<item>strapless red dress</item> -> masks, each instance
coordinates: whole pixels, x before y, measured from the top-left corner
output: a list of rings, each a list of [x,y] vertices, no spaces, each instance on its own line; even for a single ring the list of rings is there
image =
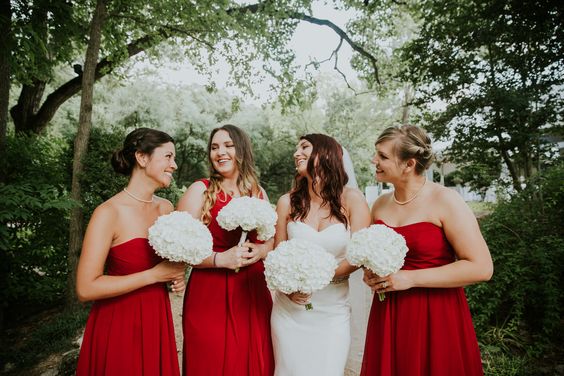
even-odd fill
[[[230,376],[271,376],[274,371],[274,360],[270,329],[270,316],[272,308],[272,298],[265,281],[263,261],[259,261],[254,264],[241,268],[239,272],[221,268],[193,269],[185,292],[183,312],[183,331],[184,337],[183,360],[183,375]],[[222,252],[238,244],[242,229],[227,231],[219,226],[216,219],[218,212],[232,199],[221,192],[211,211],[212,220],[208,226],[213,238],[213,251]],[[250,232],[249,239],[256,242],[256,236]],[[201,180],[208,186],[209,180]]]
[[[96,301],[93,305],[87,322],[77,368],[77,375],[113,375],[117,376],[144,375],[178,376],[180,373],[169,297],[165,283],[156,283],[116,297]],[[135,238],[111,248],[107,260],[107,275],[125,275],[143,271],[154,266],[163,260],[154,251],[145,238]]]
[[[361,376],[419,376],[483,375],[480,353],[469,309],[463,288],[413,288],[406,291],[388,292],[384,301],[380,302],[375,294],[369,319]],[[399,227],[391,227],[405,238],[409,249],[402,269],[410,270],[437,267],[455,261],[455,255],[442,229],[431,223],[421,222]],[[383,224],[382,220],[375,223]]]

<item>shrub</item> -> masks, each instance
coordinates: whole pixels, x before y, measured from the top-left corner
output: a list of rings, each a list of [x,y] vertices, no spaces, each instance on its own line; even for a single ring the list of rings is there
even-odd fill
[[[532,179],[525,190],[516,195],[509,201],[499,203],[492,214],[481,220],[481,228],[494,260],[495,271],[491,282],[470,286],[467,290],[468,299],[472,308],[474,320],[478,332],[484,333],[493,325],[499,327],[503,325],[522,331],[530,335],[537,345],[549,344],[558,340],[562,327],[561,319],[564,305],[564,293],[561,287],[564,282],[564,229],[561,222],[564,217],[564,164],[560,163],[543,172]],[[519,336],[523,342],[528,340],[522,332]]]

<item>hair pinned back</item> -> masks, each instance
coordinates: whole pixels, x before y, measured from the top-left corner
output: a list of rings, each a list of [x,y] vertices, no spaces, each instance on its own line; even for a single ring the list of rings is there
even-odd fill
[[[376,142],[376,145],[385,141],[391,140],[395,142],[394,147],[394,151],[396,155],[402,162],[412,158],[416,160],[415,172],[420,175],[430,166],[434,159],[431,141],[425,130],[419,127],[412,125],[403,125],[401,126],[395,126],[387,128],[381,133]]]
[[[128,176],[131,174],[136,164],[135,152],[140,152],[149,155],[153,153],[154,149],[166,143],[170,142],[174,143],[173,137],[164,132],[148,128],[138,128],[129,133],[125,138],[122,149],[115,151],[112,156],[111,163],[115,172]]]

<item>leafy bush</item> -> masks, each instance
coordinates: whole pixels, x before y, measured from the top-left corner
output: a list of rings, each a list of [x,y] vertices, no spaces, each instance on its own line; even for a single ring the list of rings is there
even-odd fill
[[[69,165],[65,158],[68,147],[64,140],[46,137],[28,136],[8,137],[6,150],[0,164],[0,174],[3,178],[0,188],[0,255],[1,281],[3,287],[0,291],[1,310],[9,309],[6,318],[11,319],[11,312],[19,312],[24,306],[28,310],[38,309],[63,297],[66,272],[66,259],[64,251],[67,247],[68,219],[68,212],[72,205],[68,189],[70,180]]]
[[[494,260],[495,271],[491,282],[468,287],[467,291],[469,302],[472,308],[474,321],[478,332],[484,334],[493,326],[510,328],[512,332],[511,338],[516,338],[524,343],[533,341],[539,346],[552,344],[559,340],[563,323],[561,319],[564,308],[564,293],[561,287],[564,282],[564,229],[561,222],[564,217],[564,164],[560,163],[533,178],[524,191],[512,197],[510,201],[499,203],[492,214],[481,220],[481,228]]]

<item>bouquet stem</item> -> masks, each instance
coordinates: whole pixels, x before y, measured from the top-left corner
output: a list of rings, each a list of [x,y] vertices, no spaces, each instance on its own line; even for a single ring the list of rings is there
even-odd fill
[[[313,307],[312,303],[307,303],[305,306],[306,311],[308,310],[312,310],[313,308]]]
[[[240,239],[238,243],[238,246],[242,246],[246,240],[247,235],[247,231],[242,231],[242,233]],[[237,268],[234,270],[236,274],[237,273],[239,272],[240,268]]]
[[[383,292],[379,292],[378,295],[379,301],[382,302],[385,300],[385,293]]]

